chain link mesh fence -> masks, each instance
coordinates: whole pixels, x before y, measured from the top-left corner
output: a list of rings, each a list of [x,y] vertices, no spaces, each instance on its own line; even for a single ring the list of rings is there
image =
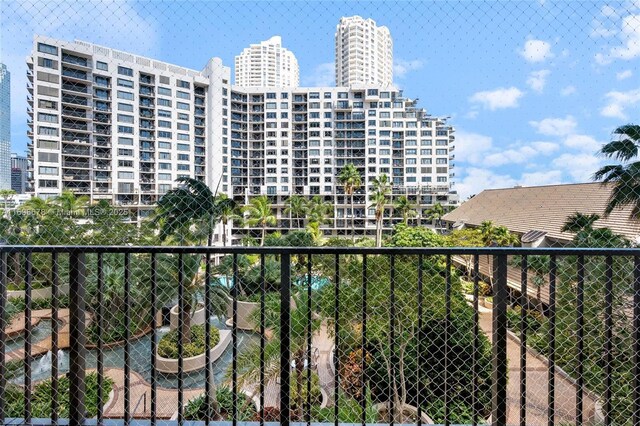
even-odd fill
[[[638,244],[638,125],[620,125],[611,135],[612,142],[598,145],[600,160],[581,157],[543,158],[552,177],[566,161],[589,170],[571,175],[571,182],[594,178],[596,182],[474,191],[501,186],[475,172],[481,159],[523,164],[520,158],[556,148],[547,141],[518,152],[516,145],[493,151],[482,147],[483,138],[459,137],[458,159],[469,169],[457,195],[452,169],[454,137],[446,119],[419,119],[420,135],[408,125],[417,102],[390,88],[389,103],[403,102],[395,117],[344,111],[373,96],[381,110],[385,99],[376,92],[349,90],[342,107],[338,90],[327,89],[336,132],[321,139],[336,151],[314,164],[312,150],[320,151],[320,124],[310,119],[321,92],[333,84],[333,64],[323,64],[300,84],[323,88],[272,94],[287,105],[285,125],[268,127],[271,89],[241,91],[223,74],[219,87],[208,88],[198,72],[156,61],[162,57],[195,68],[217,53],[238,50],[250,28],[269,22],[298,48],[333,56],[334,43],[317,43],[331,37],[338,17],[356,13],[395,17],[394,42],[426,50],[433,42],[446,45],[451,56],[434,58],[447,66],[450,81],[429,88],[439,100],[471,71],[464,66],[470,47],[485,52],[485,65],[478,69],[480,80],[508,86],[508,73],[532,73],[526,62],[566,56],[559,40],[575,50],[573,59],[603,64],[625,59],[631,65],[617,77],[620,82],[637,72],[639,8],[637,2],[289,2],[57,2],[25,0],[1,2],[2,60],[12,67],[15,91],[28,100],[12,107],[28,111],[22,119],[30,139],[33,197],[25,201],[0,191],[0,424],[27,424],[38,417],[77,425],[85,419],[130,421],[259,422],[425,424],[589,424],[640,425],[640,254]],[[632,122],[639,97],[636,91],[609,93],[603,115]],[[595,141],[562,131],[560,122],[532,121],[542,134],[566,136],[565,146],[590,149]],[[525,32],[552,40],[551,44],[525,44],[523,63],[509,63],[503,53]],[[422,158],[420,174],[441,174],[443,185],[411,186],[408,179]],[[388,127],[389,148],[370,146],[371,117],[383,119],[372,126]],[[301,194],[268,189],[275,175],[305,187]],[[394,67],[407,91],[416,84],[401,77],[424,64],[404,59]],[[163,50],[162,38],[186,46],[200,38],[216,48]],[[443,131],[445,171],[436,172],[437,133]],[[543,91],[548,69],[530,75],[530,92]],[[473,97],[470,115],[499,106]],[[576,48],[584,42],[585,21],[595,50]],[[269,129],[291,133],[270,145]],[[390,167],[372,167],[387,148]],[[320,168],[331,190],[320,195]],[[204,71],[215,75],[219,65],[214,60]],[[566,77],[573,72],[567,67],[552,72]],[[124,52],[131,43],[143,57]],[[229,142],[219,130],[229,125]],[[463,111],[449,103],[443,110]],[[595,72],[597,83],[609,78]]]

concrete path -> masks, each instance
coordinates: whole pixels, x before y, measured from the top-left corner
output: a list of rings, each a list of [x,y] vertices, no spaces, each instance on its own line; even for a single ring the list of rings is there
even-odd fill
[[[526,425],[547,425],[548,377],[548,364],[528,350],[526,364],[527,393],[526,398]],[[507,425],[519,425],[520,395],[520,348],[519,341],[511,336],[507,340],[507,352],[509,371]],[[555,377],[555,424],[568,423],[575,424],[576,414],[576,389],[572,382],[556,370]],[[492,310],[480,306],[479,311],[479,318],[480,327],[491,341],[492,323]],[[595,400],[584,394],[584,421],[586,422],[593,417],[595,410]]]

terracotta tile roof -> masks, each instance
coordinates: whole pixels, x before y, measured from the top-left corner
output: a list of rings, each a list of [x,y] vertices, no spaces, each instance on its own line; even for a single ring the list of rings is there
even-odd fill
[[[486,190],[460,205],[457,209],[444,215],[443,220],[451,223],[460,222],[473,226],[479,226],[484,220],[491,220],[496,225],[502,225],[521,235],[533,230],[547,232],[546,237],[568,243],[574,234],[560,231],[567,217],[576,212],[587,214],[598,214],[601,218],[594,224],[594,228],[607,227],[614,232],[636,242],[640,234],[640,220],[631,218],[631,208],[615,210],[608,218],[604,218],[604,213],[611,191],[611,186],[604,186],[599,183],[583,183],[530,187],[520,187]]]

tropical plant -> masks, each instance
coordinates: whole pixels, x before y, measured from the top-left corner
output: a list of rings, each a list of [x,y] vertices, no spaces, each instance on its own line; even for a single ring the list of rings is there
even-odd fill
[[[343,185],[344,191],[350,198],[351,214],[352,240],[355,241],[355,221],[354,200],[353,195],[360,187],[362,183],[361,176],[358,170],[353,163],[347,163],[342,169],[338,177],[339,182]]]
[[[442,227],[442,218],[445,213],[445,209],[440,203],[436,203],[433,207],[426,211],[426,216],[428,220],[435,221],[434,225],[437,229]]]
[[[630,206],[632,210],[631,214],[635,218],[640,217],[640,161],[637,161],[640,142],[640,125],[628,124],[616,128],[612,133],[618,137],[603,146],[599,152],[604,157],[616,159],[619,163],[604,166],[594,173],[593,179],[604,184],[611,184],[611,194],[604,212],[605,218],[615,209]]]
[[[304,222],[300,219],[305,217],[308,211],[307,203],[306,199],[302,196],[298,195],[292,195],[285,201],[286,207],[284,210],[284,213],[289,215],[290,223],[294,223],[293,222],[294,217],[298,229],[302,228],[302,222]]]
[[[260,246],[263,246],[265,238],[267,226],[275,226],[277,222],[276,218],[273,212],[272,206],[267,197],[263,195],[251,199],[249,204],[244,207],[244,212],[247,216],[245,221],[247,225],[261,228]]]
[[[576,212],[569,216],[568,216],[561,230],[563,232],[570,232],[577,233],[586,229],[592,229],[595,222],[600,219],[600,216],[596,214],[585,214],[578,212]]]
[[[8,211],[7,207],[9,198],[10,198],[17,193],[13,190],[9,189],[0,189],[0,196],[3,200],[3,207],[5,214],[6,215]]]
[[[388,195],[391,189],[390,183],[387,174],[383,174],[378,177],[373,179],[372,184],[374,192],[371,199],[373,202],[370,208],[374,208],[375,212],[376,228],[376,246],[379,247],[382,245],[382,226],[384,217],[385,207],[388,202]]]
[[[187,358],[196,356],[205,352],[206,348],[213,348],[220,342],[220,334],[217,328],[211,326],[208,345],[205,340],[206,334],[204,325],[195,325],[190,328],[188,337],[183,334],[183,341],[188,341],[188,343],[183,343],[183,357]],[[179,356],[179,334],[177,328],[170,331],[161,338],[158,344],[158,355],[165,358],[177,359]]]
[[[221,221],[223,228],[223,246],[226,247],[227,243],[227,226],[229,221],[240,220],[242,216],[237,213],[237,203],[232,199],[228,198],[226,194],[220,194],[215,198],[214,209],[214,216]]]
[[[408,224],[408,219],[417,216],[417,213],[415,209],[413,204],[410,202],[406,196],[400,196],[395,200],[394,205],[394,209],[399,212],[403,219],[404,224]]]
[[[180,245],[186,242],[185,238],[189,233],[189,228],[195,225],[206,230],[208,247],[212,245],[214,225],[218,217],[215,195],[205,183],[197,179],[182,177],[175,180],[181,185],[169,191],[158,201],[155,213],[154,223],[160,226],[159,239],[164,242],[170,236],[176,236]]]
[[[332,222],[331,221],[333,214],[333,206],[331,203],[325,202],[321,196],[316,195],[308,201],[306,214],[308,219],[309,224],[315,223],[319,225]]]
[[[63,215],[67,215],[75,218],[84,216],[87,207],[89,202],[89,196],[78,196],[71,191],[67,190],[63,190],[60,195],[53,198],[52,202],[57,208],[61,210]]]
[[[424,227],[410,227],[404,223],[400,223],[395,226],[391,238],[387,241],[386,245],[392,247],[440,247],[444,246],[446,241],[443,236],[438,234],[432,230]]]

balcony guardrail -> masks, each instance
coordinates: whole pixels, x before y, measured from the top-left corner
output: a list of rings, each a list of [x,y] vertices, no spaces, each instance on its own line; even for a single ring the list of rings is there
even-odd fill
[[[52,422],[66,422],[56,414],[68,408],[68,424],[81,425],[91,416],[100,425],[105,419],[155,422],[172,416],[177,422],[221,420],[291,423],[377,424],[412,423],[535,424],[584,423],[597,421],[601,412],[604,424],[640,423],[640,250],[624,248],[522,248],[500,247],[464,248],[252,247],[0,246],[0,410],[0,424],[31,424],[35,406],[31,402],[41,379],[50,387]],[[51,325],[33,326],[43,313],[33,309],[35,261],[50,268]],[[7,290],[18,273],[25,284],[23,309],[17,323],[6,318],[11,300]],[[523,308],[515,316],[507,310],[514,302],[527,307],[537,296],[544,326],[541,334],[528,326],[534,314]],[[247,256],[254,260],[258,278],[251,305],[247,303],[248,281],[243,281]],[[187,358],[187,334],[197,325],[202,333],[202,355]],[[543,293],[531,279],[528,260],[545,258]],[[166,343],[162,310],[168,286],[174,306],[169,321],[173,345]],[[483,278],[493,287],[492,309],[480,308]],[[201,306],[191,307],[191,286],[199,278],[203,284]],[[148,409],[134,409],[141,387],[150,395]],[[106,340],[113,324],[123,324],[121,342]],[[121,304],[109,295],[116,275],[122,284]],[[36,327],[50,331],[51,337],[37,343],[33,337]],[[222,388],[229,393],[229,407],[214,404]],[[530,350],[528,336],[538,339],[537,353]],[[460,278],[464,276],[471,291],[464,296]],[[116,349],[118,368],[106,363]],[[223,268],[214,268],[213,261],[221,256]],[[107,405],[110,387],[119,388]],[[200,341],[192,332],[190,347]],[[227,372],[221,377],[210,365]],[[174,355],[160,356],[167,348]]]

